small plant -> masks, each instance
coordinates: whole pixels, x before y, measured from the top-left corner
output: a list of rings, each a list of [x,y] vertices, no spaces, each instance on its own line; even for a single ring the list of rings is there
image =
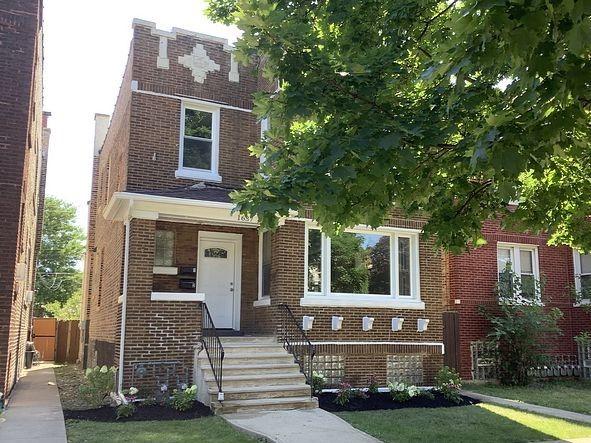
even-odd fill
[[[448,400],[458,404],[461,402],[461,397],[459,392],[462,388],[461,379],[458,373],[454,370],[444,365],[438,372],[436,379],[436,389]]]
[[[586,331],[580,333],[574,337],[575,342],[583,346],[589,346],[591,343],[591,333]]]
[[[173,409],[180,411],[186,411],[190,409],[195,401],[197,397],[197,385],[193,385],[185,389],[174,389],[170,400],[170,404]]]
[[[354,392],[350,384],[344,382],[339,385],[338,393],[334,401],[337,404],[341,406],[346,406],[350,401],[354,394]]]
[[[408,385],[402,382],[396,382],[388,384],[392,398],[396,401],[400,402],[404,402],[409,400],[414,397],[420,394],[420,389],[413,385]]]
[[[126,418],[130,417],[135,413],[136,409],[136,408],[135,404],[130,402],[131,403],[123,403],[116,407],[116,419],[118,420],[121,418]]]
[[[317,395],[321,393],[325,385],[326,381],[325,376],[322,374],[315,371],[314,370],[312,377],[312,390],[314,395]]]
[[[80,386],[79,391],[82,398],[89,406],[96,408],[104,405],[109,398],[115,387],[115,376],[117,372],[117,367],[108,368],[107,366],[97,367],[93,368],[89,368],[86,370],[84,383]]]
[[[379,391],[379,387],[378,382],[376,376],[373,374],[368,377],[368,393],[371,394],[377,394]]]

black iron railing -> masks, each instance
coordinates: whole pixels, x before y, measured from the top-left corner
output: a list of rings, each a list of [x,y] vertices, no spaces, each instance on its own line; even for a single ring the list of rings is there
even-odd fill
[[[201,342],[207,354],[218,389],[218,399],[223,400],[222,382],[223,376],[223,369],[224,349],[217,330],[214,324],[210,313],[207,307],[206,303],[202,303],[202,329]]]
[[[294,356],[296,363],[298,363],[301,371],[305,376],[308,384],[312,385],[312,363],[315,352],[315,347],[310,341],[289,307],[285,304],[278,305],[281,318],[281,339],[283,343],[283,347]]]

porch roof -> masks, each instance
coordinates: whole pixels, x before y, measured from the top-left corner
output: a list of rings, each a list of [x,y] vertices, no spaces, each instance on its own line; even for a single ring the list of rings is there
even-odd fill
[[[111,220],[125,221],[135,218],[142,219],[187,222],[196,222],[234,226],[258,227],[259,223],[256,218],[250,219],[238,213],[233,211],[235,205],[229,201],[228,194],[231,190],[218,188],[179,189],[173,190],[155,191],[165,195],[151,194],[146,191],[130,192],[115,192],[103,213],[104,219]]]

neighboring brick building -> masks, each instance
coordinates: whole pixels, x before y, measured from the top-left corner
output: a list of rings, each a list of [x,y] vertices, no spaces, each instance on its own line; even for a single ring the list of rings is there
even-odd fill
[[[232,213],[229,192],[240,187],[258,170],[258,159],[249,154],[248,147],[260,139],[261,125],[251,111],[253,93],[266,87],[252,68],[236,65],[230,48],[223,39],[177,29],[167,32],[156,29],[153,23],[135,20],[127,67],[108,131],[104,132],[106,117],[98,115],[84,287],[84,317],[86,349],[81,355],[86,365],[107,364],[123,368],[119,381],[123,387],[142,383],[147,373],[164,362],[176,361],[175,375],[193,377],[195,347],[202,334],[202,303],[206,303],[216,327],[227,334],[276,335],[285,312],[280,304],[289,305],[298,324],[312,322],[308,335],[316,347],[315,369],[326,373],[333,385],[345,380],[362,386],[373,373],[384,386],[388,378],[429,385],[442,362],[442,314],[444,307],[444,260],[431,243],[418,239],[424,220],[408,220],[393,213],[387,225],[376,231],[361,227],[332,241],[319,233],[310,216],[284,219],[275,233],[259,233],[257,221]]]
[[[499,276],[507,262],[512,262],[514,271],[525,279],[532,278],[544,281],[542,303],[549,308],[557,307],[565,314],[558,326],[562,329],[562,335],[546,343],[549,354],[564,357],[565,362],[575,362],[577,357],[577,347],[573,337],[582,331],[591,331],[591,315],[574,302],[573,291],[591,287],[591,256],[581,255],[566,246],[555,247],[547,245],[548,236],[504,231],[497,222],[486,222],[482,232],[488,243],[484,246],[457,256],[449,255],[447,259],[449,264],[448,276],[449,294],[448,310],[457,313],[459,330],[455,335],[458,341],[457,364],[464,379],[472,379],[476,364],[472,359],[471,345],[485,339],[490,329],[490,324],[479,311],[479,306],[494,306],[497,302],[495,291]],[[449,342],[447,348],[451,351],[455,346]]]
[[[45,124],[48,117],[42,114],[42,2],[38,0],[4,0],[0,5],[0,168],[2,172],[0,179],[0,248],[2,254],[0,261],[0,397],[8,396],[23,369],[25,345],[31,330],[33,291],[42,212],[49,132]]]

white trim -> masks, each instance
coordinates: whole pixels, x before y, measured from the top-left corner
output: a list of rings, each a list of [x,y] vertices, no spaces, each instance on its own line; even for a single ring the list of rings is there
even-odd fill
[[[185,293],[163,292],[151,292],[151,301],[171,301],[194,302],[201,302],[205,300],[205,294],[201,293]]]
[[[198,179],[217,182],[222,182],[222,177],[218,174],[219,162],[220,126],[220,106],[189,103],[184,100],[181,104],[181,113],[179,145],[178,169],[175,172],[175,178]],[[185,114],[187,109],[194,110],[211,114],[212,118],[211,135],[211,169],[202,169],[187,167],[183,165],[185,133]]]
[[[119,358],[118,381],[117,387],[120,395],[122,392],[124,365],[124,351],[126,327],[126,315],[127,301],[128,279],[129,258],[130,242],[130,221],[125,219],[124,227],[125,231],[124,250],[123,282],[123,292],[121,295],[122,303],[121,312],[121,324],[119,350]],[[120,397],[124,398],[126,397],[122,396]]]
[[[139,25],[150,28],[152,35],[163,36],[174,39],[179,34],[190,36],[222,44],[226,47],[230,46],[226,38],[209,35],[196,32],[176,27],[174,27],[169,31],[158,29],[156,24],[157,23],[137,18],[133,18],[132,23],[132,29]]]
[[[244,112],[252,113],[252,109],[244,108],[239,107],[230,105],[221,102],[211,101],[206,100],[188,96],[173,95],[138,89],[139,88],[139,84],[137,80],[132,80],[132,91],[137,93],[172,99],[189,103],[189,104],[211,106],[215,106],[220,108]]]
[[[261,307],[270,306],[271,304],[271,300],[269,296],[266,296],[254,301],[253,304],[254,307]]]
[[[499,249],[510,249],[510,259],[512,266],[512,272],[521,279],[522,274],[521,267],[521,260],[520,253],[522,250],[532,252],[532,268],[534,280],[538,283],[540,280],[539,267],[538,244],[524,244],[498,241],[497,244],[497,280],[499,275],[503,270],[499,269],[499,262],[498,255]],[[536,289],[538,301],[541,302],[539,299],[541,295],[536,283]]]
[[[584,275],[591,275],[587,273],[583,274],[581,264],[581,255],[588,255],[586,254],[581,254],[578,250],[572,249],[573,257],[574,274],[575,286],[575,290],[579,295],[582,291],[582,287],[581,276]],[[579,306],[591,304],[591,300],[587,299],[581,299],[579,303],[574,303],[573,306],[577,307]]]
[[[235,244],[234,260],[235,260],[234,299],[233,314],[233,330],[240,331],[241,311],[241,291],[242,269],[242,234],[208,231],[198,231],[198,258],[201,257],[202,247],[202,240],[216,240],[229,241]],[[199,284],[199,262],[197,261],[197,288]],[[205,302],[207,302],[207,295],[205,294]]]
[[[390,295],[375,294],[331,293],[331,238],[323,234],[321,238],[321,292],[308,292],[308,254],[309,230],[318,229],[317,223],[308,220],[305,227],[304,243],[304,296],[300,301],[300,306],[318,306],[347,307],[351,306],[368,307],[400,308],[405,309],[424,309],[425,305],[420,296],[420,271],[418,230],[399,229],[391,227],[381,227],[377,229],[368,228],[364,225],[345,230],[345,232],[389,236],[390,262]],[[398,241],[401,237],[409,239],[410,283],[410,295],[399,295],[398,267]]]
[[[445,347],[444,343],[440,342],[416,342],[394,341],[312,341],[311,343],[314,345],[340,345],[344,346],[349,345],[394,345],[417,346],[427,346],[440,347],[443,355],[445,352]]]
[[[307,307],[359,307],[382,308],[398,309],[421,310],[425,310],[425,303],[419,300],[410,300],[396,299],[391,297],[365,296],[360,295],[331,297],[322,295],[306,295],[300,299],[300,306]]]
[[[154,266],[153,269],[153,274],[168,275],[177,275],[178,273],[178,268],[173,266]]]

